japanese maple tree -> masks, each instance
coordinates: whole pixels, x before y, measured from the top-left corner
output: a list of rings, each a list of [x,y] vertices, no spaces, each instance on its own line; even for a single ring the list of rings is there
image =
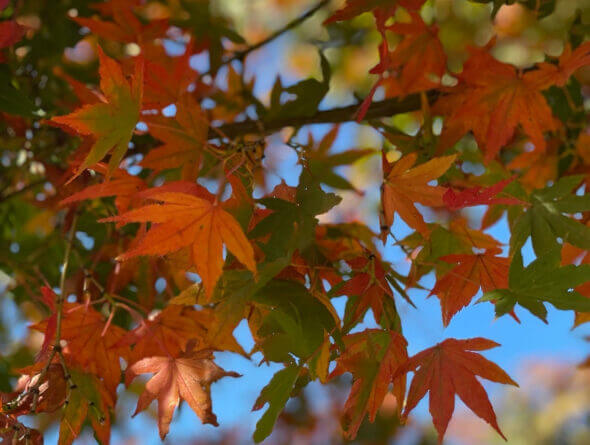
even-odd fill
[[[462,323],[478,303],[490,321],[506,316],[525,336],[531,315],[550,325],[550,311],[570,311],[575,328],[590,321],[590,39],[590,5],[572,0],[358,0],[306,2],[263,0],[270,19],[248,13],[249,2],[197,0],[23,1],[0,0],[0,215],[0,287],[4,311],[12,311],[0,328],[1,443],[40,444],[52,425],[59,425],[59,445],[74,443],[86,426],[103,445],[133,416],[156,406],[157,430],[144,434],[164,438],[175,429],[174,414],[183,400],[204,424],[219,425],[215,412],[224,409],[211,390],[218,381],[240,385],[241,374],[219,363],[219,353],[236,354],[258,366],[272,365],[276,371],[255,399],[231,401],[261,412],[251,440],[263,442],[284,419],[288,400],[303,397],[309,383],[348,390],[339,408],[341,440],[353,440],[388,407],[397,423],[385,436],[368,437],[371,443],[386,442],[413,417],[412,411],[425,396],[440,443],[444,441],[458,396],[472,413],[507,440],[484,384],[518,385],[509,374],[485,355],[500,344],[482,337],[475,322],[469,339],[442,337],[420,349],[407,327],[426,304],[424,296],[439,300],[443,328]],[[520,31],[560,21],[561,31],[510,50]],[[124,411],[132,395],[138,397],[135,413]]]

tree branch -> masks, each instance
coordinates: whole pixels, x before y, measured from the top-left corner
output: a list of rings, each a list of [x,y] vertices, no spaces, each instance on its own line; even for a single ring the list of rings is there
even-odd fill
[[[217,139],[221,133],[231,139],[250,134],[271,134],[287,127],[299,127],[312,124],[335,123],[340,123],[354,121],[360,104],[318,111],[312,115],[299,117],[262,121],[249,120],[240,122],[226,124],[209,130],[208,139]],[[372,103],[362,121],[368,121],[414,111],[421,110],[421,101],[419,93],[401,99],[397,98],[388,99]],[[431,104],[439,94],[431,90],[426,96]]]

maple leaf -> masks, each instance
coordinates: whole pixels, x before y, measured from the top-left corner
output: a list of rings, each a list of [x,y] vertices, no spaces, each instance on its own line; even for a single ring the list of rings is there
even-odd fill
[[[497,256],[502,250],[494,249],[480,254],[455,254],[443,256],[438,259],[451,264],[457,264],[450,271],[438,278],[434,287],[429,295],[436,294],[440,300],[443,323],[446,327],[454,315],[464,307],[469,304],[480,288],[485,292],[507,287],[508,283],[508,273],[511,259]]]
[[[391,166],[383,154],[384,172],[384,180],[381,192],[381,198],[384,218],[383,222],[387,229],[393,224],[394,216],[396,211],[404,221],[411,227],[417,230],[427,238],[430,230],[424,221],[422,216],[413,204],[417,202],[427,206],[435,207],[444,205],[442,198],[446,188],[439,186],[432,186],[427,183],[443,175],[454,162],[456,155],[434,158],[416,167],[412,168],[417,159],[417,152],[405,156]],[[383,231],[382,237],[386,237],[387,232]]]
[[[184,95],[191,84],[197,80],[198,74],[190,65],[190,60],[193,55],[193,44],[191,40],[186,46],[185,52],[180,57],[170,57],[163,46],[157,46],[152,49],[149,55],[149,60],[146,56],[146,66],[144,92],[144,99],[145,107],[161,108],[178,102],[180,98]]]
[[[57,315],[55,312],[55,303],[57,299],[57,296],[53,290],[47,286],[43,286],[41,289],[41,301],[51,310],[52,314],[45,321],[44,336],[44,340],[42,344],[37,358],[40,359],[46,356],[49,352],[56,331]]]
[[[214,312],[208,309],[198,311],[191,307],[187,307],[171,304],[154,317],[146,320],[135,329],[127,333],[118,342],[116,346],[125,347],[134,346],[129,355],[129,363],[133,364],[145,357],[166,355],[177,356],[184,350],[188,341],[197,339],[200,341],[205,338],[211,326],[217,321]],[[213,344],[198,345],[214,349],[230,351],[245,355],[244,351],[234,338],[231,332],[223,332],[214,338]]]
[[[448,264],[439,262],[439,258],[447,255],[460,253],[473,254],[473,248],[482,249],[498,249],[502,246],[496,239],[481,231],[468,227],[466,219],[460,218],[451,220],[448,229],[435,224],[428,239],[417,231],[400,242],[406,250],[410,250],[408,256],[413,260],[406,284],[406,288],[416,286],[421,277],[435,269],[437,276],[449,270]]]
[[[532,190],[544,188],[548,183],[553,182],[558,178],[559,150],[561,143],[556,140],[551,140],[545,150],[536,148],[531,151],[524,151],[512,159],[506,166],[508,170],[515,171],[520,173],[519,182],[526,190]]]
[[[255,349],[263,351],[265,359],[285,363],[292,363],[295,356],[305,361],[320,349],[325,339],[325,334],[333,331],[340,318],[329,300],[312,294],[309,290],[300,283],[275,279],[270,281],[254,295],[253,299],[263,311],[263,315],[258,323],[252,323],[251,328],[257,341]]]
[[[378,410],[381,406],[389,390],[389,385],[393,384],[393,390],[397,403],[398,415],[403,405],[406,387],[406,379],[405,374],[399,374],[394,378],[395,370],[406,361],[408,357],[406,349],[407,343],[402,335],[394,331],[389,332],[376,329],[368,329],[362,332],[348,335],[342,339],[345,349],[341,356],[336,360],[337,364],[329,377],[333,378],[347,372],[353,373],[353,384],[344,407],[344,427],[346,439],[354,439],[366,414],[368,414],[370,422],[374,422]]]
[[[144,392],[140,395],[134,416],[148,407],[151,402],[157,398],[158,402],[158,424],[161,440],[167,435],[174,411],[181,398],[185,400],[203,422],[217,426],[217,420],[212,411],[212,404],[210,396],[210,385],[223,377],[241,377],[236,372],[227,372],[214,363],[212,350],[193,350],[193,345],[189,344],[185,353],[176,358],[160,356],[144,358],[131,366],[126,373],[126,382],[127,386],[137,375],[151,373],[155,375],[147,382]]]
[[[550,187],[533,191],[530,196],[530,205],[515,221],[511,231],[510,246],[511,252],[520,250],[530,236],[535,254],[539,257],[548,252],[552,252],[560,248],[558,237],[571,244],[581,248],[590,249],[590,227],[567,215],[590,211],[590,194],[580,195],[573,193],[580,187],[583,176],[579,175],[574,175],[563,177]]]
[[[374,95],[379,87],[384,86],[386,97],[403,96],[439,86],[440,80],[446,69],[446,56],[438,36],[438,27],[426,25],[418,13],[410,12],[411,23],[396,23],[382,29],[383,39],[379,47],[380,62],[368,72],[379,75],[379,79],[372,88],[359,109],[355,120],[360,122],[365,116]],[[391,51],[385,34],[385,30],[404,36],[403,40]]]
[[[403,414],[405,419],[427,392],[430,392],[429,409],[441,443],[453,413],[455,404],[455,393],[477,415],[488,423],[506,440],[498,425],[495,413],[484,388],[476,378],[478,376],[494,382],[519,386],[500,367],[478,354],[470,351],[481,351],[500,346],[495,342],[482,338],[476,338],[459,340],[450,338],[411,357],[396,370],[393,379],[412,371],[414,375],[409,390]]]
[[[527,204],[513,197],[495,197],[508,185],[516,178],[512,177],[501,181],[489,187],[484,188],[479,186],[462,190],[457,193],[451,188],[447,189],[443,196],[443,203],[451,210],[457,210],[466,207],[480,205],[493,205],[497,204],[512,205]]]
[[[319,179],[314,177],[308,169],[304,168],[301,173],[298,186],[295,190],[283,187],[275,191],[280,193],[276,196],[262,198],[258,202],[265,206],[267,210],[273,210],[257,224],[249,234],[254,238],[270,235],[268,241],[264,247],[264,252],[267,259],[275,259],[284,256],[284,252],[292,251],[296,248],[303,251],[314,238],[318,220],[316,216],[327,212],[340,202],[341,198],[335,194],[324,192],[319,183]]]
[[[350,182],[340,175],[332,170],[333,168],[350,165],[363,158],[376,152],[371,149],[353,149],[329,155],[329,151],[337,137],[340,126],[334,126],[319,142],[316,147],[311,132],[309,134],[309,141],[305,148],[308,164],[310,171],[315,177],[320,178],[321,182],[331,187],[346,190],[353,190],[360,194]]]
[[[256,266],[253,249],[237,221],[217,203],[184,193],[163,192],[151,194],[150,198],[163,204],[150,204],[121,215],[101,220],[101,222],[150,222],[155,223],[134,249],[116,258],[121,261],[140,255],[164,255],[186,246],[191,246],[192,261],[203,282],[207,295],[211,296],[223,269],[223,244],[243,265],[256,274]]]
[[[116,61],[105,55],[100,46],[98,50],[100,62],[100,87],[104,97],[103,102],[87,105],[65,116],[53,117],[48,123],[70,129],[83,136],[91,136],[94,141],[92,147],[84,160],[77,170],[74,177],[79,175],[83,170],[99,162],[112,150],[111,157],[108,164],[107,179],[118,166],[125,154],[131,137],[139,118],[142,100],[143,78],[143,62],[141,58],[137,58],[135,62],[135,71],[131,81],[127,81],[120,66]]]
[[[218,104],[211,112],[211,120],[231,121],[235,119],[237,115],[247,108],[250,102],[246,100],[253,88],[255,80],[253,77],[245,83],[245,80],[238,73],[231,63],[227,66],[228,70],[226,76],[226,86],[225,90],[218,89],[211,94],[211,98]]]
[[[441,151],[453,145],[467,132],[472,131],[480,148],[485,154],[484,158],[487,163],[496,156],[501,148],[511,140],[519,124],[537,148],[543,151],[546,146],[544,131],[555,131],[559,127],[541,91],[549,86],[540,82],[535,76],[534,72],[519,74],[513,66],[498,61],[487,52],[489,45],[485,48],[471,49],[471,56],[465,63],[462,73],[458,75],[459,81],[457,86],[449,90],[450,94],[442,97],[435,103],[432,110],[434,114],[441,114],[446,117],[439,142],[439,150]]]
[[[499,317],[512,310],[517,303],[546,323],[547,311],[544,303],[548,302],[558,309],[565,310],[573,310],[586,313],[590,313],[590,299],[580,294],[574,288],[590,281],[590,265],[584,264],[578,266],[570,265],[559,267],[560,259],[560,248],[550,251],[545,251],[542,256],[538,257],[525,268],[521,252],[516,250],[509,271],[508,286],[488,292],[482,297],[480,301],[495,301],[496,313]]]
[[[441,78],[446,69],[446,58],[445,53],[438,37],[438,26],[426,26],[419,13],[411,13],[411,23],[396,23],[387,28],[390,31],[405,37],[382,62],[384,73],[386,70],[394,74],[386,79],[384,83],[388,95],[406,95],[414,92],[421,91],[438,86]]]
[[[590,42],[584,42],[572,51],[571,45],[567,44],[559,58],[557,64],[545,62],[538,64],[536,71],[530,73],[530,78],[534,80],[540,87],[544,89],[553,85],[560,86],[564,86],[575,71],[585,66],[590,65]]]
[[[34,393],[33,389],[37,384],[38,402],[35,412],[53,412],[65,404],[61,419],[58,445],[70,445],[80,433],[84,422],[88,418],[101,443],[108,444],[110,440],[110,411],[114,406],[114,401],[100,381],[95,376],[83,373],[72,367],[74,363],[67,363],[69,376],[66,378],[62,364],[53,362],[48,368],[43,380],[39,385],[40,374],[46,363],[38,362],[34,365],[17,370],[22,374],[15,389],[26,397],[16,400],[20,403],[16,406],[11,406],[9,401],[11,415],[29,414]]]
[[[178,99],[175,119],[156,116],[145,118],[152,136],[164,142],[164,144],[149,151],[141,162],[141,166],[158,171],[180,167],[183,167],[183,180],[196,179],[188,175],[188,171],[194,170],[194,165],[198,168],[207,142],[209,123],[205,114],[201,109],[197,101],[189,94],[185,94]]]
[[[114,325],[106,326],[104,318],[101,314],[90,307],[81,304],[65,303],[63,310],[63,317],[61,333],[61,339],[67,341],[67,348],[64,348],[64,355],[86,372],[96,375],[102,378],[107,389],[114,395],[121,378],[121,372],[119,357],[126,357],[127,353],[125,348],[117,347],[116,344],[125,333],[123,329]],[[32,329],[45,333],[45,343],[50,344],[54,341],[55,331],[53,324],[54,314],[49,318],[31,326]]]
[[[358,301],[354,303],[352,316],[348,323],[356,323],[366,312],[369,307],[372,309],[376,321],[380,322],[384,314],[385,299],[393,300],[394,295],[389,284],[381,261],[371,254],[369,258],[363,256],[346,261],[356,273],[338,289],[337,294],[352,297],[358,297]],[[408,300],[409,304],[413,304]]]

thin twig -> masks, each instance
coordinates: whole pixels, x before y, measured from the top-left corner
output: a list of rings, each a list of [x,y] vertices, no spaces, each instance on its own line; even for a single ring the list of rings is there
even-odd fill
[[[328,4],[331,0],[322,0],[313,7],[303,14],[289,22],[284,26],[271,34],[266,38],[259,42],[250,46],[243,50],[237,51],[232,55],[222,60],[221,65],[222,66],[229,64],[234,61],[238,60],[243,61],[251,53],[267,45],[289,31],[298,26],[314,15],[318,11]],[[206,75],[211,74],[212,70],[208,70],[200,75],[202,77]]]
[[[34,394],[31,406],[31,413],[35,412],[39,398],[39,387],[43,381],[56,354],[58,354],[64,373],[65,379],[70,380],[70,377],[66,367],[65,360],[62,353],[61,342],[61,332],[63,316],[63,306],[65,298],[65,285],[67,276],[67,272],[75,234],[78,216],[76,212],[72,220],[70,230],[68,236],[60,278],[60,293],[57,298],[55,312],[56,310],[56,327],[54,343],[46,363],[40,374],[36,383],[30,391]]]

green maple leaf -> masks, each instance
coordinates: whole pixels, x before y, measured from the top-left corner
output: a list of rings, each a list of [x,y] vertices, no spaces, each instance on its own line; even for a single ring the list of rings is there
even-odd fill
[[[286,256],[290,256],[295,249],[302,251],[313,241],[315,228],[318,222],[316,216],[325,213],[340,202],[341,198],[332,193],[327,193],[322,190],[317,180],[304,168],[301,175],[299,184],[296,191],[295,202],[291,202],[276,198],[263,198],[257,201],[274,212],[262,220],[250,233],[250,238],[258,238],[270,234],[270,239],[263,248],[267,258],[271,260]]]
[[[332,332],[333,336],[338,334],[334,331],[335,323],[334,310],[328,301],[322,302],[311,294],[305,287],[296,282],[279,280],[274,280],[269,283],[254,296],[254,301],[267,307],[270,311],[263,321],[257,333],[261,339],[259,347],[264,353],[265,359],[280,362],[293,362],[293,356],[306,360],[320,347],[324,340],[325,333]]]
[[[580,183],[583,178],[582,176],[568,176],[561,179],[552,186],[532,193],[530,199],[531,207],[517,219],[512,229],[510,244],[512,252],[520,250],[530,235],[535,253],[538,257],[561,248],[558,238],[583,249],[590,249],[590,227],[589,227],[566,215],[581,212],[590,211],[590,195],[579,196],[571,193]]]
[[[547,310],[544,303],[550,303],[559,310],[574,310],[580,312],[590,312],[590,300],[572,289],[590,280],[590,265],[568,265],[560,268],[560,249],[555,249],[539,257],[525,268],[520,250],[516,252],[512,261],[509,273],[509,289],[497,289],[485,294],[479,301],[494,301],[496,306],[496,314],[500,316],[510,312],[517,303],[542,320],[546,323]]]

